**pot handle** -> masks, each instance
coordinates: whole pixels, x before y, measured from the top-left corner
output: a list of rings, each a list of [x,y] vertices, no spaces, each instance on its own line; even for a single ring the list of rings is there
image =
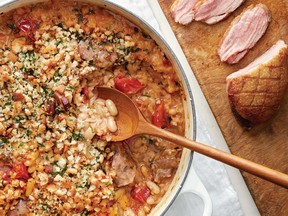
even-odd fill
[[[211,216],[212,214],[212,201],[209,194],[201,181],[195,171],[192,165],[191,168],[183,186],[180,193],[183,194],[181,193],[191,192],[199,196],[203,200],[204,204],[204,209],[203,216]]]

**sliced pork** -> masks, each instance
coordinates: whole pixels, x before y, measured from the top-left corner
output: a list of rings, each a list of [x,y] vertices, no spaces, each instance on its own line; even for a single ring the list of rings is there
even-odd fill
[[[218,54],[222,62],[226,62],[230,64],[234,64],[239,62],[246,54],[257,42],[261,38],[265,32],[271,20],[270,10],[263,4],[257,4],[256,6],[252,5],[250,6],[243,12],[233,20],[230,26],[224,35],[224,38],[218,50]]]
[[[194,13],[193,9],[195,5],[199,0],[177,0],[172,4],[171,9],[172,16],[175,21],[176,22],[181,24],[186,25],[193,21],[194,17]]]
[[[194,19],[197,21],[202,21],[207,23],[208,24],[214,24],[224,19],[225,18],[238,8],[244,1],[245,0],[200,0],[195,6],[193,10],[194,12]]]
[[[262,55],[246,67],[228,76],[226,80],[227,82],[227,90],[232,108],[241,118],[245,122],[251,125],[262,123],[272,118],[279,108],[282,99],[284,95],[288,80],[287,46],[284,41],[280,40]]]

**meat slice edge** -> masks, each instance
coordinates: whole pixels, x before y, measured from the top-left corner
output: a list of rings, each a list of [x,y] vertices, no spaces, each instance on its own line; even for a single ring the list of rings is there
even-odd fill
[[[233,111],[242,118],[242,122],[248,123],[247,127],[257,124],[263,123],[271,119],[275,115],[279,108],[287,87],[288,79],[287,46],[283,40],[279,40],[277,43],[247,66],[240,70],[229,75],[226,79],[228,97]]]
[[[172,16],[175,21],[176,22],[183,25],[187,25],[188,24],[194,20],[194,13],[193,9],[195,5],[199,0],[175,0],[170,9]]]
[[[230,64],[234,64],[239,62],[246,54],[259,40],[265,33],[271,19],[271,15],[269,9],[263,4],[258,4],[255,6],[251,5],[244,11],[238,16],[234,19],[225,33],[222,41],[220,46],[218,50],[218,54],[222,62],[226,62]]]
[[[207,23],[208,24],[214,24],[224,19],[228,16],[240,6],[245,0],[200,0],[195,6],[193,10],[195,15],[194,16],[196,21],[202,21]]]

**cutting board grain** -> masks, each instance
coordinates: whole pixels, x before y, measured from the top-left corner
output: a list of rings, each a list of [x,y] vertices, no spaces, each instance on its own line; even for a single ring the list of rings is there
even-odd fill
[[[233,72],[247,65],[273,45],[277,40],[282,39],[288,44],[288,0],[248,0],[225,20],[212,26],[197,22],[193,22],[186,26],[175,23],[171,15],[170,10],[173,0],[158,0],[160,5],[166,16],[184,52],[206,98],[220,127],[230,149],[234,154],[256,162],[285,173],[288,173],[288,90],[279,111],[275,117],[271,121],[266,124],[255,127],[250,130],[245,129],[239,125],[230,108],[226,92],[226,85],[225,78]],[[266,4],[271,11],[272,15],[272,20],[265,34],[252,50],[238,64],[231,66],[220,62],[217,51],[221,38],[235,16],[239,15],[248,5],[260,3]],[[263,180],[242,171],[244,178],[262,216],[288,216],[288,190]]]

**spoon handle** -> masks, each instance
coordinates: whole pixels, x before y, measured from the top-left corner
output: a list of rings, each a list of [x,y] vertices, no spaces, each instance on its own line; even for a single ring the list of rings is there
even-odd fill
[[[148,127],[147,123],[143,129],[143,133],[153,135],[165,139],[194,151],[207,156],[214,159],[222,162],[244,171],[274,183],[283,187],[288,188],[288,175],[272,169],[256,163],[248,160],[226,152],[218,149],[183,137],[172,133],[168,131],[161,129],[151,124],[150,123]]]

